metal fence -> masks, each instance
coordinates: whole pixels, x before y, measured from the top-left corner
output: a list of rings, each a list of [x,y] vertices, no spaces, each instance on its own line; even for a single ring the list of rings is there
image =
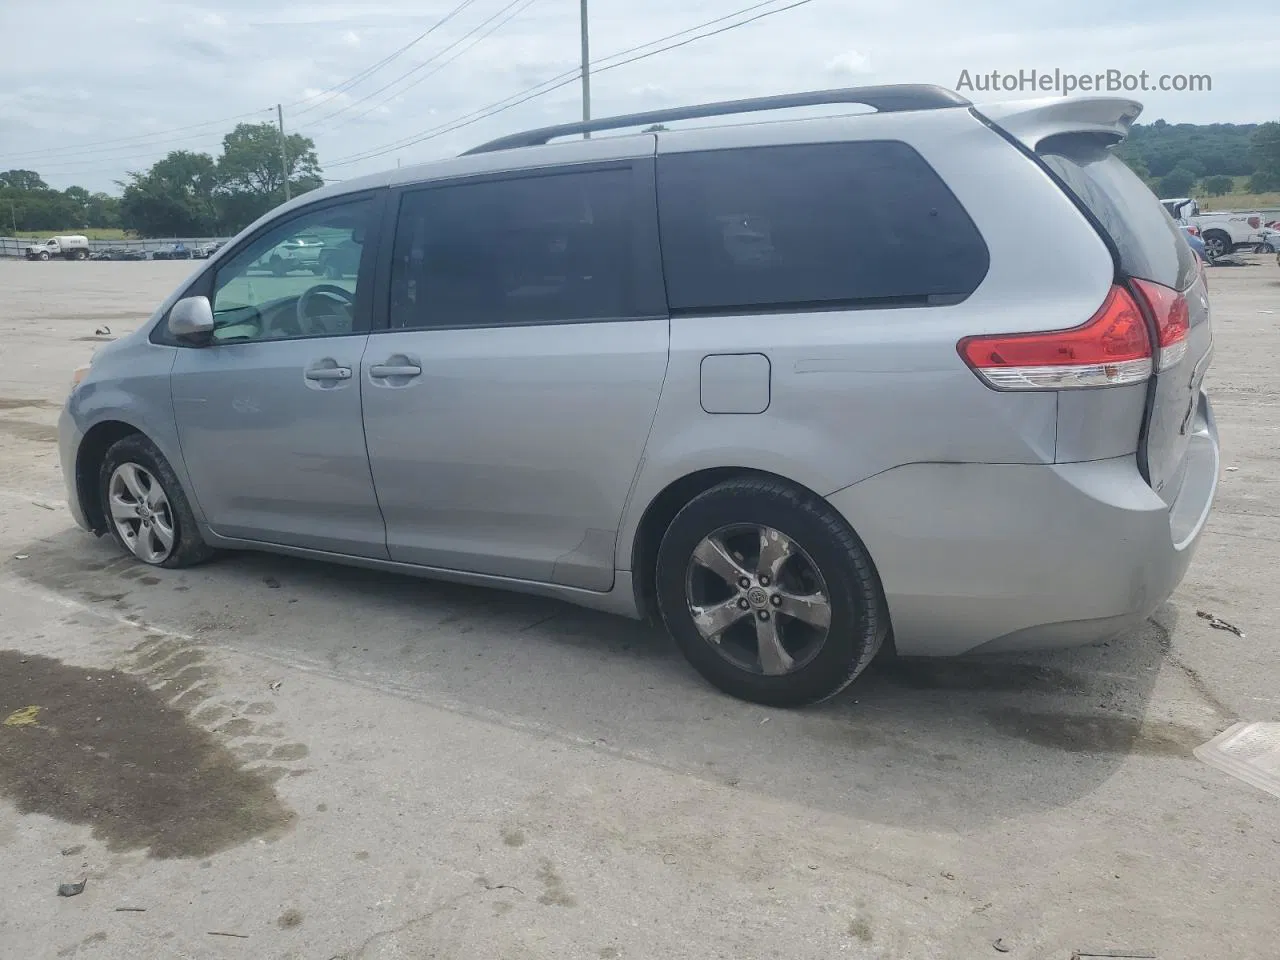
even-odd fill
[[[197,238],[122,239],[108,240],[89,240],[90,252],[114,249],[147,252],[172,250],[175,244],[181,242],[189,251],[203,245],[228,239],[224,237],[205,237]],[[26,238],[0,237],[0,257],[24,257],[27,246],[40,240],[48,239],[51,235],[42,235],[39,239]]]

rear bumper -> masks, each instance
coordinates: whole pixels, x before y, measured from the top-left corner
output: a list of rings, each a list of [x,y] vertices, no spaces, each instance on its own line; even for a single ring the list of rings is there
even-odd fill
[[[1219,439],[1208,400],[1202,393],[1191,430],[1187,466],[1178,498],[1168,507],[1140,477],[1134,456],[1054,465],[915,464],[899,467],[833,494],[829,499],[857,530],[876,564],[887,598],[898,652],[933,656],[1070,646],[1095,642],[1142,623],[1175,589],[1187,570],[1210,510],[1219,477]]]

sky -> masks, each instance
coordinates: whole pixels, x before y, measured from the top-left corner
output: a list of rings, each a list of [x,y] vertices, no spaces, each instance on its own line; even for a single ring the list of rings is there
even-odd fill
[[[205,0],[59,0],[55,4],[0,0],[0,33],[8,40],[0,65],[0,169],[36,169],[49,184],[119,193],[118,181],[178,148],[219,154],[221,139],[237,122],[276,121],[275,104],[282,103],[286,130],[313,138],[326,178],[334,180],[449,156],[495,136],[581,117],[579,3],[574,0]],[[1145,103],[1142,121],[1245,123],[1280,119],[1280,60],[1252,38],[1280,36],[1280,6],[1252,4],[1213,8],[1186,0],[1077,0],[1073,3],[995,0],[916,0],[898,5],[878,0],[809,0],[784,11],[797,0],[589,0],[593,115],[601,116],[722,99],[881,83],[922,82],[956,88],[965,76],[1023,71],[1093,73],[1209,74],[1212,91],[1121,93]],[[609,70],[612,55],[750,7],[756,9],[670,40],[675,42],[777,9],[756,22]],[[1025,91],[960,90],[976,102],[1046,95]],[[571,82],[486,117],[485,112],[546,89],[537,85],[556,78]],[[391,55],[434,26],[431,33],[401,53]]]

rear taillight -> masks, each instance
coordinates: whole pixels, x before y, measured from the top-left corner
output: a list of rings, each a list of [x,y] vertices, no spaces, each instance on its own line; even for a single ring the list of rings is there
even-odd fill
[[[1260,228],[1261,224],[1261,218],[1258,216],[1249,216],[1247,220],[1250,227],[1256,230]]]
[[[1188,234],[1194,236],[1200,236],[1200,229],[1196,226],[1187,226],[1185,229]]]
[[[1114,285],[1103,304],[1089,321],[1075,328],[1045,332],[967,337],[957,344],[960,355],[975,373],[990,386],[999,390],[1052,390],[1132,384],[1148,380],[1153,370],[1153,351],[1146,321],[1128,290]]]
[[[1145,280],[1134,279],[1132,283],[1140,296],[1144,299],[1155,320],[1158,333],[1158,351],[1157,370],[1162,371],[1169,369],[1179,363],[1186,355],[1188,348],[1187,340],[1190,326],[1189,306],[1183,294],[1168,287]]]

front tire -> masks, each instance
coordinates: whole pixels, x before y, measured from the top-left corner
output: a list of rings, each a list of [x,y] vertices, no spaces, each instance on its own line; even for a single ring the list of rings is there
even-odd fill
[[[190,504],[172,467],[154,444],[140,433],[119,440],[108,449],[99,472],[99,495],[108,529],[118,545],[143,563],[166,568],[188,567],[208,560],[214,552],[202,539]]]
[[[46,251],[42,251],[39,255],[38,259],[41,261],[50,261],[50,254]]]
[[[691,664],[713,685],[740,699],[777,707],[797,706],[829,699],[850,684],[877,653],[888,631],[888,617],[880,585],[869,555],[843,518],[825,501],[775,478],[747,477],[726,481],[697,496],[675,516],[659,547],[655,580],[658,606],[666,627]]]

